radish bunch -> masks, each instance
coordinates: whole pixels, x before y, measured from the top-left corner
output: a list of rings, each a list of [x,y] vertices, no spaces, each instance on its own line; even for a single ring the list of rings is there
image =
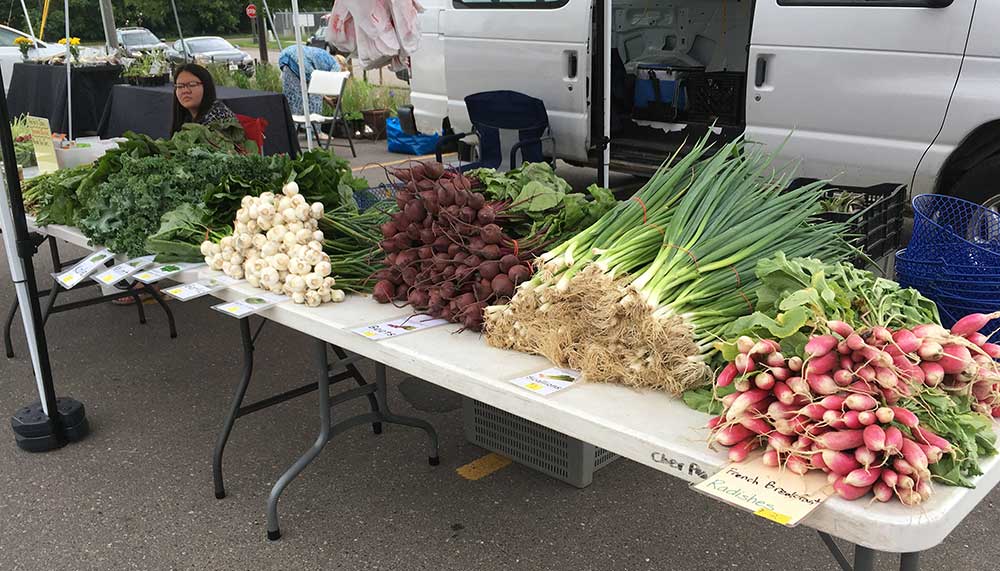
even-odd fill
[[[406,188],[397,193],[396,200],[399,210],[381,228],[383,239],[380,246],[386,254],[386,268],[376,273],[377,282],[373,291],[374,298],[381,303],[402,302],[430,315],[460,323],[468,329],[481,330],[486,305],[505,302],[513,295],[515,287],[532,276],[530,262],[540,245],[537,240],[516,241],[506,234],[501,226],[506,203],[488,202],[484,195],[472,189],[472,181],[463,175],[445,170],[441,163],[414,163],[411,168],[394,171],[395,176],[406,183]]]
[[[881,327],[856,332],[849,324],[837,321],[826,322],[832,334],[811,336],[801,356],[784,357],[777,341],[743,336],[736,340],[738,355],[723,368],[716,381],[716,387],[733,386],[736,390],[722,399],[723,413],[710,421],[713,441],[729,448],[729,459],[742,462],[752,450],[765,446],[764,463],[802,474],[814,468],[828,473],[838,495],[854,500],[870,492],[883,503],[895,497],[908,506],[925,501],[931,494],[929,467],[956,451],[952,444],[920,423],[918,417],[899,402],[932,387],[967,396],[974,411],[1000,417],[1000,367],[994,359],[1000,355],[1000,347],[986,342],[986,338],[977,332],[981,321],[996,317],[975,314],[958,322],[950,332],[935,324],[894,331]]]
[[[331,274],[332,269],[329,256],[323,251],[323,232],[318,229],[318,221],[324,217],[324,206],[320,203],[308,204],[299,191],[296,182],[285,183],[280,196],[270,192],[262,193],[259,197],[245,196],[236,215],[233,235],[224,237],[217,243],[205,241],[200,248],[208,265],[234,278],[245,278],[252,286],[290,296],[294,303],[304,304],[314,307],[326,302],[344,300],[345,292],[332,288],[336,283]]]

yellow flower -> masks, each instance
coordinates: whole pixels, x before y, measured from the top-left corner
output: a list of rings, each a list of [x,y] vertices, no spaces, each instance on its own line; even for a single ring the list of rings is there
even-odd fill
[[[70,40],[70,45],[72,46],[76,46],[80,45],[80,39],[77,37],[71,37]],[[65,45],[66,43],[66,38],[62,38],[57,42],[61,45]]]
[[[30,45],[32,44],[32,40],[26,37],[20,36],[14,39],[15,46],[16,45]]]

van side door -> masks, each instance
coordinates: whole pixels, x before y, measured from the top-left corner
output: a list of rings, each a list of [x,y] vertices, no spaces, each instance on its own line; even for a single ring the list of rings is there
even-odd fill
[[[963,60],[975,3],[970,0],[757,0],[751,37],[747,87],[747,139],[763,143],[771,150],[782,147],[781,158],[803,161],[797,174],[818,178],[837,177],[846,184],[910,183],[921,159],[942,126]]]

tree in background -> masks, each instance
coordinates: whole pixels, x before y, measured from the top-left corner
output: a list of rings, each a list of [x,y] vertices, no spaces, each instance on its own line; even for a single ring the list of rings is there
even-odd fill
[[[184,35],[227,35],[250,32],[251,26],[249,19],[245,16],[245,7],[251,0],[175,0]],[[160,37],[176,38],[177,32],[169,0],[112,0],[117,27],[140,26],[148,28]],[[99,13],[99,8],[95,0],[70,0],[70,23],[72,36],[80,37],[84,42],[103,42],[104,35]],[[52,0],[43,39],[54,41],[64,36],[63,4],[61,0]],[[17,2],[12,2],[4,24],[23,31],[29,30]],[[304,0],[299,3],[301,11],[324,11],[330,9],[332,2],[328,0]],[[31,0],[27,3],[36,33],[45,0]],[[284,11],[292,9],[290,0],[269,0],[268,5],[272,11]],[[263,15],[263,3],[257,0],[259,13]]]

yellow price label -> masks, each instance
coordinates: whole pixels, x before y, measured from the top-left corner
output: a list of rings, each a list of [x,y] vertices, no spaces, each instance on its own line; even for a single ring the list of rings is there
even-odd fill
[[[535,391],[542,390],[543,386],[537,383],[533,382],[532,382],[525,385],[525,388]]]
[[[230,307],[226,307],[226,311],[227,311],[231,313],[239,313],[241,309],[237,306],[228,306]]]
[[[166,292],[173,295],[176,295],[182,293],[182,288],[174,288],[166,290],[168,291]]]
[[[363,332],[363,335],[367,337],[373,337],[377,334],[375,332],[371,331],[367,331]]]
[[[762,508],[753,513],[755,515],[783,525],[787,525],[791,521],[791,517],[784,514],[779,513],[763,508]]]
[[[61,278],[61,282],[69,284],[68,283],[72,282],[75,276],[72,274],[68,275],[66,275]]]
[[[137,275],[138,279],[149,279],[153,277],[153,275],[147,272],[148,273],[144,273]]]
[[[113,276],[111,275],[106,275],[101,278],[103,282],[108,283],[109,283],[113,280]]]

